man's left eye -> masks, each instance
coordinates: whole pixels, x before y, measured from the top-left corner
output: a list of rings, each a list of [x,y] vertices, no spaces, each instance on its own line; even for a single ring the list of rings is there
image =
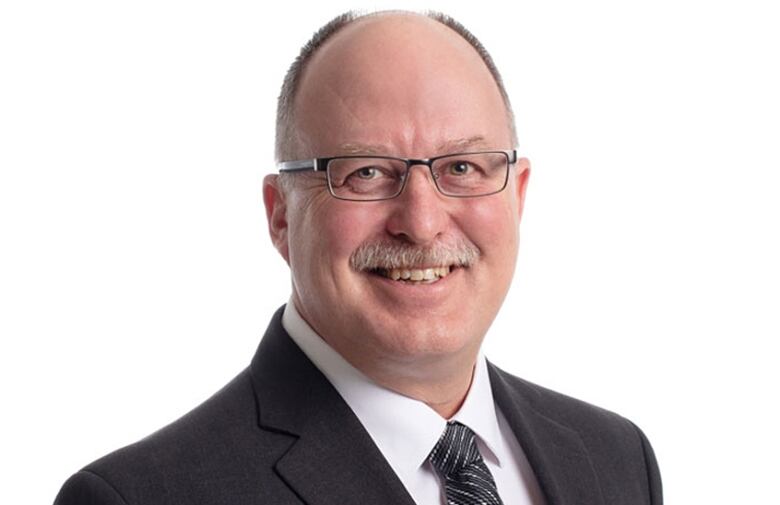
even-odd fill
[[[453,175],[465,175],[474,169],[473,168],[470,163],[463,161],[455,162],[450,164],[449,168],[449,172]]]

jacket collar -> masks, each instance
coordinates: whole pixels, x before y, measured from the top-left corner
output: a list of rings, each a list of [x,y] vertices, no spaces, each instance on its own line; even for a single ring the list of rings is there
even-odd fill
[[[290,448],[275,464],[276,472],[304,502],[310,505],[384,503],[415,505],[412,499],[357,418],[330,383],[288,336],[281,323],[284,306],[275,313],[251,363],[250,371],[258,408],[258,423],[260,429],[277,433],[290,439]],[[489,363],[489,375],[495,401],[510,424],[535,473],[548,505],[602,505],[604,501],[586,449],[577,431],[537,410],[532,399],[539,393],[527,383],[511,376]]]
[[[275,470],[300,498],[309,505],[385,503],[414,505],[410,496],[356,417],[329,382],[294,343],[281,324],[283,306],[275,314],[259,346],[250,368],[258,409],[258,423],[260,428],[290,437],[291,445],[285,454],[276,462]]]
[[[600,505],[604,503],[598,482],[586,449],[578,432],[562,423],[539,412],[533,405],[533,397],[539,394],[527,383],[506,373],[489,363],[489,372],[495,401],[508,421],[524,452],[535,474],[546,499],[547,505]]]

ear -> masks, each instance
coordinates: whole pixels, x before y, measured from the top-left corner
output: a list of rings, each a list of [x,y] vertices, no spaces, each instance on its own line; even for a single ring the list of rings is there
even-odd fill
[[[263,199],[267,217],[269,234],[273,244],[284,259],[289,264],[288,222],[287,221],[287,207],[286,196],[280,186],[277,174],[266,175],[263,181]]]
[[[527,185],[530,174],[530,161],[526,158],[519,158],[516,165],[517,169],[516,178],[517,176],[516,187],[518,207],[518,222],[521,220],[524,206]]]

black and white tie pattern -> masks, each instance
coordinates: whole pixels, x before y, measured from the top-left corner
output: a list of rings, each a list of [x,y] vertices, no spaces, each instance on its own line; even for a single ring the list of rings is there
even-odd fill
[[[445,486],[445,491],[448,505],[502,505],[494,480],[476,446],[474,433],[465,425],[455,422],[449,422],[446,429],[429,456],[429,460],[442,478]]]

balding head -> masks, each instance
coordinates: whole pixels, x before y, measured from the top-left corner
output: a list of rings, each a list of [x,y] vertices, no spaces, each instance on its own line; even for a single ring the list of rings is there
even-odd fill
[[[499,73],[488,53],[474,36],[460,24],[448,16],[438,13],[417,14],[408,12],[390,11],[359,16],[351,11],[339,16],[321,28],[302,49],[300,54],[287,73],[279,99],[277,114],[276,153],[277,160],[294,159],[313,155],[312,148],[306,138],[307,123],[302,119],[311,103],[300,99],[301,95],[314,94],[314,103],[326,100],[325,77],[330,85],[353,87],[367,84],[365,77],[376,77],[370,85],[374,87],[374,99],[386,106],[392,106],[390,94],[383,90],[402,90],[410,94],[423,90],[424,85],[412,90],[421,79],[433,83],[437,74],[442,78],[448,71],[456,83],[487,77],[492,81],[492,91],[498,94],[502,103],[501,120],[505,120],[512,146],[517,142],[511,107]],[[425,101],[425,93],[418,93],[417,101]]]

